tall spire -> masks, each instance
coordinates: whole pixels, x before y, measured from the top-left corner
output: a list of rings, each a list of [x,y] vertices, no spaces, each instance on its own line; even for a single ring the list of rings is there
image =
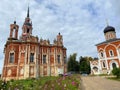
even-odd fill
[[[29,17],[29,4],[28,6],[27,17]]]

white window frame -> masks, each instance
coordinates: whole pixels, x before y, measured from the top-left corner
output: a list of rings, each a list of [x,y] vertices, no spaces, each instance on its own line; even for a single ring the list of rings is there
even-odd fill
[[[64,64],[66,64],[67,63],[66,56],[64,56]]]
[[[99,54],[100,56],[100,58],[104,58],[104,52],[101,51]],[[103,53],[103,57],[102,55]]]
[[[109,54],[111,58],[112,56],[113,58],[114,54],[113,50],[109,50]],[[112,55],[111,53],[112,51]]]
[[[106,63],[107,62],[103,61],[101,63],[102,68],[105,68],[107,67]],[[105,63],[105,67],[104,66]],[[104,64],[103,65],[103,63],[104,63]]]
[[[102,63],[102,67],[105,68],[106,68],[106,64],[104,60]],[[104,65],[105,63],[105,67]]]
[[[30,53],[30,63],[33,63],[35,58],[35,54],[34,53]]]
[[[24,73],[24,69],[22,67],[20,70],[20,75],[23,75]]]
[[[13,64],[15,60],[15,52],[14,51],[10,51],[9,53],[9,61],[7,61],[11,64]],[[10,58],[11,58],[10,54],[14,53],[12,54],[14,54],[13,62],[10,62]]]
[[[13,73],[12,72],[10,68],[7,72],[7,76],[9,76]]]
[[[41,63],[46,64],[47,62],[47,55],[44,54],[43,57],[46,56],[45,61],[44,63],[44,58],[42,58],[42,60],[43,62]]]

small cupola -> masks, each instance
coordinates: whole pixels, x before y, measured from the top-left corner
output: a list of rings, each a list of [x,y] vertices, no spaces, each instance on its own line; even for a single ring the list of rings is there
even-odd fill
[[[115,39],[116,38],[116,34],[115,29],[113,26],[109,26],[105,27],[104,31],[105,39],[108,40]]]

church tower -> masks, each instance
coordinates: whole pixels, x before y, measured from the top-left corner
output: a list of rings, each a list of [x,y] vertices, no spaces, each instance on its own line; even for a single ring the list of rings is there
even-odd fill
[[[16,21],[14,21],[14,24],[10,24],[10,34],[8,39],[13,40],[17,40],[18,38],[18,31],[19,27],[16,23]]]
[[[63,44],[63,39],[61,34],[59,33],[57,36],[57,42],[58,46],[62,46]]]
[[[4,52],[5,57],[4,60],[4,64],[2,74],[2,78],[3,80],[20,79],[32,78],[36,78],[40,76],[57,76],[66,72],[67,71],[66,58],[66,49],[63,44],[63,38],[61,34],[59,33],[56,38],[53,45],[50,43],[49,39],[47,40],[40,39],[36,36],[32,35],[32,31],[33,29],[32,24],[29,13],[29,8],[28,6],[27,15],[23,24],[22,29],[22,33],[19,39],[18,36],[18,31],[19,27],[16,23],[16,21],[14,21],[14,23],[10,25],[10,34],[7,41],[5,45]]]
[[[32,22],[29,16],[29,8],[28,6],[27,17],[25,19],[24,23],[22,27],[22,40],[26,40],[28,38],[32,35],[32,28],[33,30],[32,26]]]
[[[111,26],[107,26],[104,30],[105,39],[107,40],[116,39],[116,35],[115,28]]]

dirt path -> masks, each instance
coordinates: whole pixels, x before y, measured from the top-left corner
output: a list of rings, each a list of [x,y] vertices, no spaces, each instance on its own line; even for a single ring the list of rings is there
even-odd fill
[[[82,84],[83,88],[81,89],[86,90],[120,90],[120,82],[118,81],[116,81],[105,79],[105,77],[96,76],[94,77],[86,76],[88,77],[82,77]]]

